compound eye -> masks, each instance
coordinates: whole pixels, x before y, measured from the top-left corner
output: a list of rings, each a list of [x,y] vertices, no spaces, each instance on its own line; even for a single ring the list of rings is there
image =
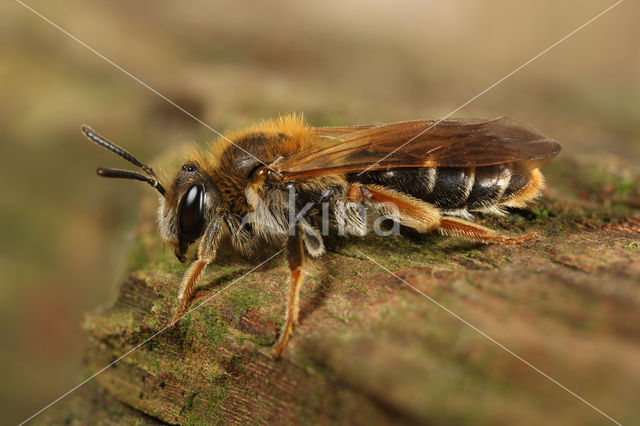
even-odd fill
[[[201,235],[204,221],[203,212],[204,214],[204,188],[200,185],[193,185],[187,190],[180,203],[178,211],[178,216],[180,239],[185,242],[193,242]]]

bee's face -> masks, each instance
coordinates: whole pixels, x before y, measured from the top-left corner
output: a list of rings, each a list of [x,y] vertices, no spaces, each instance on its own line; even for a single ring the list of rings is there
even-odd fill
[[[184,262],[186,253],[190,246],[203,235],[207,224],[212,220],[212,215],[219,203],[220,197],[217,189],[210,180],[195,163],[187,162],[181,168],[167,194],[166,199],[162,199],[159,212],[159,225],[161,234],[165,241],[173,247],[176,255],[180,261]]]

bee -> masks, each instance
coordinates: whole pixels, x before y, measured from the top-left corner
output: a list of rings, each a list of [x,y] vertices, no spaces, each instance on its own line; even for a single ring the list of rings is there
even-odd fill
[[[102,137],[84,125],[82,129],[88,139],[113,152],[141,169],[142,173],[126,170],[98,168],[97,173],[102,177],[133,179],[148,183],[158,191],[160,204],[158,214],[159,232],[180,261],[185,263],[190,246],[197,247],[197,253],[186,270],[180,285],[176,312],[168,325],[174,325],[187,311],[195,295],[195,288],[206,267],[214,260],[224,238],[228,238],[234,249],[249,256],[259,244],[272,243],[285,246],[290,271],[288,299],[284,324],[274,348],[274,356],[280,356],[298,321],[300,289],[303,281],[302,269],[307,256],[318,257],[325,252],[324,237],[338,229],[341,235],[364,235],[370,226],[367,217],[384,217],[421,233],[433,231],[486,243],[517,243],[537,237],[534,233],[510,238],[473,222],[473,212],[503,215],[507,207],[524,207],[540,194],[545,182],[539,168],[559,153],[560,145],[534,129],[508,117],[485,120],[457,119],[412,121],[389,124],[340,127],[313,127],[306,124],[301,116],[289,115],[225,135],[212,143],[208,149],[193,148],[173,178],[161,181],[153,170],[122,148]]]

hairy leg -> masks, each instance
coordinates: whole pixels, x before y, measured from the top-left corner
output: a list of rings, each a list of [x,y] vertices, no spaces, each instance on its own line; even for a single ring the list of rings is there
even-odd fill
[[[443,217],[440,222],[439,227],[440,231],[447,235],[451,235],[489,243],[493,242],[500,243],[519,243],[531,239],[536,239],[537,235],[534,233],[530,233],[517,237],[513,238],[498,236],[496,231],[462,219],[446,217]]]
[[[441,216],[439,209],[432,205],[409,195],[390,189],[380,185],[364,185],[357,183],[353,183],[349,188],[347,194],[348,201],[362,202],[373,207],[388,217],[395,220],[403,225],[408,226],[415,229],[419,232],[426,232],[434,229],[438,227]]]
[[[281,334],[274,348],[274,356],[278,359],[284,349],[291,334],[298,321],[299,309],[299,295],[301,286],[303,281],[302,270],[305,260],[302,237],[302,233],[298,226],[296,226],[295,234],[289,237],[287,245],[288,253],[288,260],[290,271],[290,281],[287,307],[285,324]]]
[[[442,217],[440,212],[435,206],[405,194],[379,185],[363,185],[356,183],[350,186],[347,195],[350,201],[355,201],[368,203],[393,219],[420,232],[438,229],[445,234],[484,242],[509,243],[518,243],[530,239],[538,238],[534,232],[515,238],[504,237],[498,236],[496,231],[490,229],[466,220],[449,217]]]
[[[184,276],[181,283],[178,297],[179,303],[178,309],[169,323],[171,327],[185,315],[196,293],[196,285],[203,273],[207,265],[213,261],[215,257],[221,234],[221,219],[219,218],[209,225],[200,243],[198,250],[198,259],[191,263]]]

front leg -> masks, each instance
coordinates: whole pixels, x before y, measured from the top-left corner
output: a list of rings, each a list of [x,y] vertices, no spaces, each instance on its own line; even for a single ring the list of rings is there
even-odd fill
[[[303,281],[302,270],[305,260],[302,235],[299,225],[296,225],[295,234],[289,237],[287,242],[288,260],[290,271],[290,279],[288,299],[285,324],[274,350],[274,357],[279,358],[294,328],[298,321],[299,309],[299,295],[301,286]]]
[[[184,276],[181,283],[178,297],[179,305],[175,314],[169,323],[169,326],[173,326],[178,321],[185,315],[195,295],[196,284],[202,275],[207,265],[214,260],[221,235],[221,231],[222,217],[217,217],[208,227],[200,243],[198,250],[198,259],[191,263]]]
[[[179,304],[178,309],[168,325],[172,326],[185,315],[195,294],[195,287],[206,267],[213,259],[198,259],[189,266],[183,278],[180,286],[179,297],[178,295]]]

